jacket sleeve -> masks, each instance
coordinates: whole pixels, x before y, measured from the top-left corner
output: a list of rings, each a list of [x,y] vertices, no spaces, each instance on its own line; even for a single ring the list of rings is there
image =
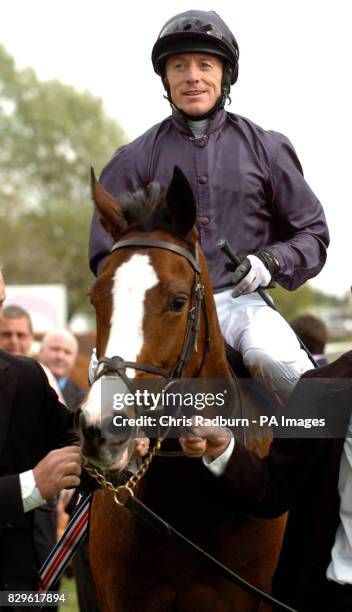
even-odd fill
[[[261,458],[253,451],[246,449],[241,443],[236,441],[235,448],[223,475],[219,478],[222,482],[228,495],[232,500],[234,506],[243,511],[265,518],[274,518],[279,516],[289,509],[296,495],[303,469],[307,469],[308,457],[312,457],[318,444],[318,440],[310,439],[276,439],[272,443],[268,457]]]
[[[0,529],[11,526],[9,522],[23,516],[23,508],[19,475],[15,473],[15,475],[4,476],[0,477]]]
[[[319,201],[310,188],[304,178],[302,168],[292,145],[286,137],[280,134],[275,134],[277,144],[271,163],[271,194],[274,218],[281,240],[265,246],[276,257],[280,265],[280,270],[274,279],[287,289],[292,290],[297,288],[310,278],[318,274],[326,262],[326,251],[329,244],[329,233],[323,209]]]
[[[143,187],[143,183],[138,174],[135,164],[131,163],[128,155],[127,146],[123,146],[118,150],[110,161],[103,170],[99,180],[104,189],[117,199],[127,192],[133,192]],[[89,245],[89,261],[92,272],[96,275],[100,272],[113,243],[112,237],[107,233],[100,223],[99,214],[94,204],[94,209],[90,232]]]
[[[277,438],[273,440],[268,456],[262,458],[236,441],[235,448],[223,475],[219,478],[235,504],[244,510],[265,518],[273,518],[290,509],[301,492],[304,481],[309,483],[319,469],[323,470],[329,455],[332,440],[330,436],[319,438],[306,437],[296,438]],[[351,400],[352,350],[331,364],[324,367],[305,372],[292,393],[286,411],[293,414],[304,406],[306,414],[318,412],[327,415],[332,408],[335,418],[339,412],[345,432],[340,429],[337,437],[343,440],[351,415]]]

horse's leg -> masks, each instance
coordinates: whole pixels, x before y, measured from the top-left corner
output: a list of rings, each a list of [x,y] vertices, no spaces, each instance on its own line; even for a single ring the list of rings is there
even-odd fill
[[[120,596],[127,578],[126,574],[128,565],[124,560],[128,538],[130,513],[127,509],[117,507],[110,492],[98,491],[94,495],[90,518],[90,536],[89,541],[90,561],[97,592],[99,604],[102,612],[124,612]],[[115,580],[118,574],[118,581]]]
[[[157,537],[153,531],[142,532],[133,515],[129,510],[116,505],[110,492],[99,491],[94,494],[90,525],[90,560],[100,606],[102,612],[169,612],[175,595],[175,590],[170,581],[158,580],[158,554]]]

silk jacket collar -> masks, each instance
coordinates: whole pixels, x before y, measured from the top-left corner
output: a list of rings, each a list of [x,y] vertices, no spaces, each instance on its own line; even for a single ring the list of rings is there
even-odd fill
[[[182,114],[177,110],[173,108],[172,117],[172,121],[176,129],[180,132],[192,137],[193,134],[186,120]],[[213,116],[210,119],[207,131],[208,135],[209,134],[218,130],[221,128],[226,120],[227,113],[222,109],[215,112]]]

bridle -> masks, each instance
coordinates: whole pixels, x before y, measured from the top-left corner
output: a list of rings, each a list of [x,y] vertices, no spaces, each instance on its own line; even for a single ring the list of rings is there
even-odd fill
[[[165,378],[168,384],[175,380],[183,377],[191,355],[192,351],[198,352],[198,340],[200,328],[200,319],[202,311],[205,328],[205,339],[201,362],[197,372],[192,377],[196,378],[200,375],[210,343],[208,315],[204,287],[200,279],[201,271],[199,260],[199,248],[198,243],[194,244],[194,255],[184,247],[167,241],[144,237],[137,237],[118,241],[110,249],[110,254],[120,249],[135,247],[140,248],[155,248],[169,251],[181,256],[186,259],[194,270],[194,276],[187,322],[182,348],[174,366],[169,371],[161,367],[139,362],[126,361],[120,356],[107,357],[103,356],[98,361],[94,382],[103,376],[117,374],[124,382],[130,391],[136,392],[131,380],[126,374],[126,369],[130,368]]]
[[[93,384],[102,377],[116,375],[121,379],[132,394],[136,392],[134,381],[127,376],[126,369],[129,368],[155,375],[165,379],[164,391],[176,381],[183,377],[190,359],[192,351],[197,352],[201,313],[203,312],[203,316],[205,331],[205,338],[201,361],[197,371],[192,377],[197,378],[201,373],[210,344],[208,315],[204,287],[200,279],[201,271],[199,260],[199,248],[197,243],[193,245],[194,255],[184,247],[167,241],[144,237],[137,237],[129,239],[117,241],[110,250],[110,254],[120,249],[133,247],[148,248],[156,248],[166,250],[181,256],[186,259],[194,270],[194,276],[187,319],[187,324],[181,350],[175,364],[169,371],[164,368],[145,363],[128,361],[117,355],[111,357],[103,356],[98,361]],[[133,490],[148,468],[152,459],[155,454],[163,454],[160,450],[161,443],[167,435],[167,430],[164,435],[159,434],[154,447],[136,473],[127,482],[116,489],[114,497],[116,503],[120,504],[118,497],[119,493],[126,490],[129,495],[133,495]],[[86,470],[103,486],[107,486],[108,480],[94,468],[89,467],[89,461],[86,466]],[[173,454],[178,456],[183,454],[182,450]],[[147,414],[150,410],[144,409],[142,414]],[[155,408],[152,412],[155,416]]]

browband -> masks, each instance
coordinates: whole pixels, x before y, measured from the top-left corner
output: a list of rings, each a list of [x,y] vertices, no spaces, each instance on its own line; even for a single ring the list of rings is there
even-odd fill
[[[121,248],[138,246],[141,247],[148,247],[165,249],[175,253],[182,256],[187,259],[195,271],[196,271],[199,275],[201,271],[200,266],[193,255],[186,249],[180,246],[167,241],[159,240],[151,238],[140,238],[136,237],[116,242],[111,248],[110,253],[112,253],[117,250]]]

